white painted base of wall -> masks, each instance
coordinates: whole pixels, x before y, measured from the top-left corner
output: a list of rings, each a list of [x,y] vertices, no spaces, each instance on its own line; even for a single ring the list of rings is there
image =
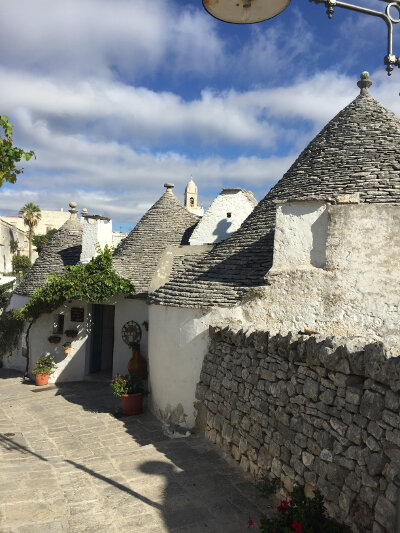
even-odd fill
[[[194,406],[196,386],[200,379],[200,373],[204,357],[208,347],[208,332],[209,320],[200,310],[175,308],[155,305],[149,305],[150,328],[149,335],[149,372],[151,393],[150,400],[153,412],[160,418],[164,420],[169,420],[184,427],[192,428],[195,423],[195,411]]]

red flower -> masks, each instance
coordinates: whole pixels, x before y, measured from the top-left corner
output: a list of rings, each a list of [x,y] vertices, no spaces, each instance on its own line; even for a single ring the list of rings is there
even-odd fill
[[[295,519],[291,525],[292,529],[296,532],[294,533],[301,533],[303,532],[303,528],[302,524],[298,523]]]
[[[289,505],[287,501],[285,500],[281,500],[280,504],[277,508],[279,512],[282,509],[288,509]]]
[[[248,529],[253,526],[255,525],[255,524],[251,518],[249,518],[248,527]]]

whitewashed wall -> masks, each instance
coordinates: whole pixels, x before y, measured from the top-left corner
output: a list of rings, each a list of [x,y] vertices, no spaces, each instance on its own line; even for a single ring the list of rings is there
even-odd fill
[[[151,392],[150,400],[154,414],[164,420],[168,420],[186,427],[194,427],[195,413],[194,406],[196,386],[199,380],[203,359],[208,346],[208,321],[199,310],[175,308],[155,305],[150,305],[149,310],[150,325],[149,336],[149,372]]]
[[[10,224],[0,219],[0,273],[8,273],[12,272],[12,261],[13,255],[10,249],[10,240],[18,240],[19,244],[19,247],[23,247],[26,243],[26,234],[22,231]]]
[[[123,374],[128,374],[127,366],[132,354],[132,349],[122,340],[121,333],[122,328],[125,323],[132,320],[136,322],[140,325],[142,332],[141,344],[140,347],[142,356],[148,359],[148,334],[142,322],[149,322],[148,307],[144,300],[119,297],[115,303],[114,336],[113,376],[118,373]]]
[[[83,220],[82,249],[80,260],[83,264],[87,264],[91,259],[97,255],[97,249],[98,244],[103,250],[106,244],[111,247],[113,243],[112,226],[112,222],[110,221],[94,219],[89,217],[84,217]]]
[[[87,340],[90,333],[91,316],[90,311],[90,305],[83,302],[72,302],[61,307],[52,313],[41,315],[33,325],[30,331],[29,337],[30,345],[30,358],[29,375],[32,377],[31,371],[34,367],[36,362],[41,355],[54,355],[57,368],[53,374],[49,377],[49,383],[68,381],[78,381],[83,379],[85,375],[86,356],[87,348]],[[48,337],[53,334],[53,328],[58,314],[64,314],[64,331],[70,329],[77,329],[79,333],[77,337],[72,339],[63,334],[61,340],[58,344],[52,344],[48,342]],[[84,323],[71,322],[70,317],[70,311],[71,307],[84,307]],[[69,355],[64,354],[63,345],[66,341],[70,341],[72,345],[72,349]]]
[[[190,245],[194,245],[209,244],[223,240],[227,238],[240,227],[242,223],[254,209],[255,205],[242,190],[231,189],[221,191],[223,192],[215,199],[198,224],[189,239]],[[231,212],[231,217],[226,216]]]

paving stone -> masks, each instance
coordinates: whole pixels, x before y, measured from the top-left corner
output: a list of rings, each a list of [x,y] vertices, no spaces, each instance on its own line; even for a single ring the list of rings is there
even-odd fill
[[[100,383],[70,383],[34,395],[35,388],[23,384],[19,374],[0,369],[0,419],[4,433],[15,433],[9,438],[0,438],[0,505],[1,533],[105,532],[178,533],[233,533],[246,531],[250,512],[256,524],[264,504],[267,511],[267,502],[259,497],[254,487],[238,468],[227,463],[211,445],[201,437],[194,435],[185,439],[171,439],[164,435],[161,425],[149,412],[137,417],[114,418],[116,403],[109,389]],[[101,412],[93,413],[97,401]],[[12,404],[4,399],[13,397]]]

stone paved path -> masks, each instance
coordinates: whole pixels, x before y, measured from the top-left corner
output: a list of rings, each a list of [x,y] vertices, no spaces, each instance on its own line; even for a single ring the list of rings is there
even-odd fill
[[[266,510],[267,502],[259,497],[253,486],[238,469],[228,464],[215,449],[199,436],[171,440],[164,434],[158,421],[151,414],[118,418],[120,402],[113,397],[107,384],[86,382],[39,388],[22,382],[20,374],[0,368],[0,532],[67,532],[86,531],[160,533],[240,533],[248,531],[249,516],[258,524],[261,510]]]

